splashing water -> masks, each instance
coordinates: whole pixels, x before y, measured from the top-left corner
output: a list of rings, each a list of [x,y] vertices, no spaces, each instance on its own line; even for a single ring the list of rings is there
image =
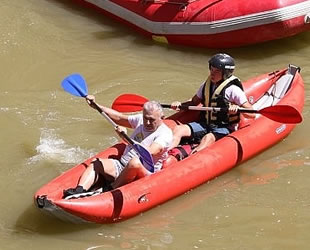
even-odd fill
[[[44,160],[57,161],[61,163],[75,164],[81,162],[95,154],[92,150],[85,150],[79,147],[72,147],[67,145],[65,141],[57,136],[54,129],[42,129],[41,132],[40,140],[39,144],[36,148],[37,154],[29,159],[28,164]]]

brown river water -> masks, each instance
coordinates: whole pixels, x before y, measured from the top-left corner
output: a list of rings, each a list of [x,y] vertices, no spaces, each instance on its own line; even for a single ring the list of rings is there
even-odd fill
[[[81,99],[72,97],[61,89],[60,84],[63,78],[76,71],[85,77],[91,94],[95,94],[99,103],[109,106],[117,96],[124,93],[136,93],[164,103],[190,98],[207,75],[207,62],[209,57],[220,51],[158,45],[105,17],[90,10],[86,10],[67,1],[53,0],[2,0],[0,11],[0,117],[1,161],[0,188],[0,249],[78,249],[85,250],[90,249],[245,249],[309,249],[310,211],[310,143],[309,129],[310,121],[309,106],[310,90],[308,85],[310,81],[310,33],[304,33],[291,38],[225,51],[235,57],[237,65],[236,74],[243,80],[293,64],[301,67],[305,85],[305,107],[303,113],[304,121],[283,141],[254,158],[221,176],[177,198],[129,220],[111,225],[73,225],[45,215],[33,205],[33,195],[37,189],[66,170],[118,140],[111,126]]]

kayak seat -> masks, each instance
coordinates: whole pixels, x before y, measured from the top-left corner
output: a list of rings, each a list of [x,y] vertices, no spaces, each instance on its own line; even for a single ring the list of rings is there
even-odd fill
[[[274,96],[267,92],[254,104],[253,103],[253,108],[259,110],[266,107],[271,106],[272,106],[272,105],[274,101]]]
[[[285,95],[289,88],[291,84],[293,77],[293,75],[289,74],[287,74],[279,78],[275,84],[275,86],[272,91],[272,95],[277,99],[279,100]]]
[[[253,104],[254,109],[259,109],[257,110],[267,107],[272,106],[276,104],[281,100],[288,90],[291,84],[293,78],[293,74],[285,74],[277,80],[275,84],[272,86],[270,88],[255,104]]]

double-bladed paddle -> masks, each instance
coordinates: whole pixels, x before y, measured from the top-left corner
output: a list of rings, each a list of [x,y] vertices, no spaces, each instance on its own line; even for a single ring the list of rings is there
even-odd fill
[[[68,76],[63,80],[61,84],[64,90],[72,95],[85,98],[88,94],[88,90],[86,82],[83,77],[79,74],[73,74]],[[137,142],[131,139],[126,133],[122,131],[121,134],[120,132],[122,138],[130,144],[139,155],[141,161],[145,168],[149,171],[153,173],[154,171],[154,165],[152,156],[150,153],[144,146]],[[92,102],[96,110],[108,120],[113,126],[115,130],[119,127],[118,126],[100,107],[95,101]]]
[[[294,124],[302,122],[302,117],[298,110],[291,106],[287,105],[275,105],[258,110],[241,108],[238,109],[238,112],[243,113],[257,113],[262,115],[274,121],[282,123],[290,124]],[[142,110],[144,103],[148,101],[148,99],[142,96],[134,94],[123,94],[116,98],[112,104],[112,108],[121,112],[134,112]],[[228,112],[228,108],[205,107],[193,106],[189,106],[183,105],[178,108],[185,110],[211,111],[217,112],[220,111]],[[160,104],[164,108],[171,108],[171,105],[167,104]]]

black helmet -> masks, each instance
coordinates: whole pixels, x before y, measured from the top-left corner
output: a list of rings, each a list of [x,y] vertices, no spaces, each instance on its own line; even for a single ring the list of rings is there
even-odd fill
[[[223,74],[223,78],[226,79],[231,76],[235,68],[235,63],[233,58],[227,54],[223,53],[219,53],[211,57],[209,61],[209,69],[211,66],[222,70]]]
[[[225,70],[226,69],[230,69],[230,70],[235,68],[235,63],[233,58],[227,54],[221,53],[220,53],[211,57],[211,58],[209,61],[209,65],[219,69]]]

